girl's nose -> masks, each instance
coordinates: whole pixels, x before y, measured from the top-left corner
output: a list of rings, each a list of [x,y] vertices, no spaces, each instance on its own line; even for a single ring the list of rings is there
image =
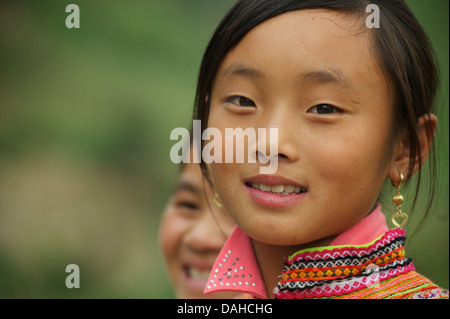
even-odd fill
[[[214,218],[213,213],[208,210],[203,212],[202,216],[195,224],[185,236],[184,241],[190,250],[195,253],[204,255],[209,254],[217,254],[223,246],[225,240],[225,236],[216,223]]]
[[[260,162],[265,164],[275,156],[279,162],[286,161],[294,161],[298,159],[299,153],[299,140],[296,131],[297,124],[291,113],[284,111],[282,111],[269,117],[265,124],[266,130],[266,134],[258,134],[258,146],[257,155]]]

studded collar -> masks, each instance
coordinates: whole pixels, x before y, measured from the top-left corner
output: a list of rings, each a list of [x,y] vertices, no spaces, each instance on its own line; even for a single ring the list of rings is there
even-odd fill
[[[243,232],[239,227],[236,227],[219,254],[211,271],[204,293],[207,294],[220,291],[231,291],[243,293],[247,293],[256,297],[264,299],[268,298],[265,286],[262,278],[260,272],[254,252],[250,237]]]
[[[246,234],[237,226],[221,250],[216,260],[209,277],[204,292],[206,294],[222,291],[232,291],[250,295],[258,298],[267,299],[267,291],[260,272],[250,237]],[[374,211],[353,227],[336,237],[330,244],[330,246],[345,245],[361,245],[370,242],[375,238],[388,231],[385,218],[381,210],[381,206],[377,205]]]

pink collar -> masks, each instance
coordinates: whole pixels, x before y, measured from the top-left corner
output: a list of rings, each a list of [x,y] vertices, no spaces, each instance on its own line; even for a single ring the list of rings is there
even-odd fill
[[[268,298],[265,285],[262,279],[261,275],[250,238],[237,226],[220,252],[211,271],[204,293],[208,294],[221,291],[232,291],[247,294],[264,299]],[[388,231],[385,218],[378,204],[374,211],[353,227],[336,237],[330,244],[330,246],[345,245],[359,245],[368,243]]]
[[[386,220],[384,215],[381,210],[381,205],[377,205],[374,210],[357,224],[348,230],[337,236],[328,246],[353,245],[361,245],[369,243],[389,230],[386,224]]]
[[[261,276],[250,238],[237,226],[228,239],[217,258],[210,274],[207,285],[204,291],[205,294],[221,291],[231,291],[245,293],[264,299],[268,298],[265,286]]]

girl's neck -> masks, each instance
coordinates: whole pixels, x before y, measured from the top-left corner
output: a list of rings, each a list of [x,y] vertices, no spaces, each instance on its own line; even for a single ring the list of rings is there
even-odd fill
[[[268,298],[274,299],[273,290],[278,283],[281,272],[285,263],[286,258],[287,258],[294,253],[300,250],[313,247],[327,246],[335,237],[330,237],[305,244],[293,246],[280,246],[263,243],[252,239],[253,247],[263,281],[266,287]]]

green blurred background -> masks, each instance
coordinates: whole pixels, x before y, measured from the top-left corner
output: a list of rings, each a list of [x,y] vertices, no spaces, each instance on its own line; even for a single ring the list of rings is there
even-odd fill
[[[170,162],[169,152],[173,142],[168,139],[172,128],[190,126],[197,74],[203,52],[217,24],[234,1],[230,0],[190,0],[66,1],[62,0],[12,1],[1,0],[0,5],[0,298],[173,298],[173,294],[158,246],[157,237],[160,216],[177,176],[178,167]],[[425,227],[408,240],[408,250],[420,271],[444,287],[449,286],[448,125],[448,10],[449,2],[445,0],[421,1],[408,1],[429,34],[436,48],[442,69],[442,90],[438,100],[439,132],[438,151],[439,173],[438,198]],[[74,262],[81,269],[81,289],[67,289],[65,267]],[[80,5],[81,29],[67,29],[65,7],[71,3]],[[393,190],[387,187],[386,192],[387,203]],[[386,204],[386,211],[395,209]],[[417,223],[417,215],[411,224]]]

